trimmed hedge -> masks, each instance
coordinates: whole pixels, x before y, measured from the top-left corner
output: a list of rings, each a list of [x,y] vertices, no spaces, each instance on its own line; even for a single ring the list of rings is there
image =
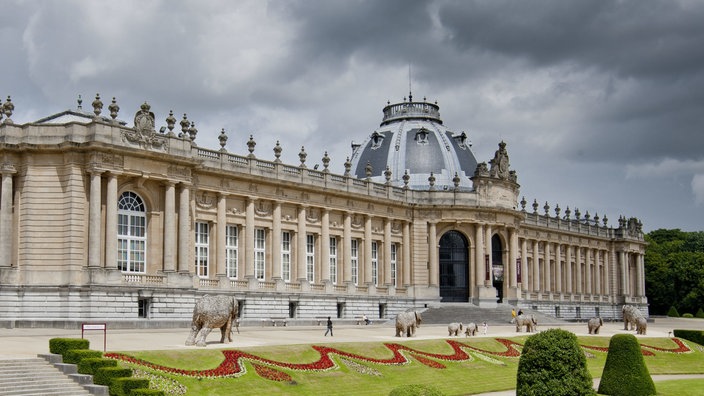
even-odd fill
[[[576,335],[565,330],[559,329],[550,329],[531,336],[525,342],[518,365],[516,393],[517,396],[528,395],[595,395],[592,378],[587,368],[586,356],[579,345]]]
[[[132,377],[132,371],[130,368],[114,367],[102,367],[98,368],[93,376],[93,380],[94,384],[110,386],[113,379],[124,377]]]
[[[65,352],[63,356],[63,363],[78,364],[82,359],[89,358],[98,358],[102,357],[102,352],[100,351],[85,349],[72,349]]]
[[[85,339],[69,338],[53,338],[49,340],[49,349],[50,353],[54,354],[58,354],[64,356],[66,352],[70,350],[89,349],[89,340]]]
[[[671,306],[668,311],[667,316],[670,317],[679,317],[680,315],[676,307],[672,306]]]
[[[704,345],[704,332],[700,330],[693,330],[675,329],[673,333],[675,337],[677,337],[691,341],[696,343],[700,345]]]
[[[77,369],[80,374],[94,375],[99,368],[104,367],[117,367],[117,362],[116,360],[99,357],[94,357],[92,358],[85,358],[80,361],[77,365]]]
[[[610,340],[608,353],[598,389],[599,394],[618,396],[643,396],[656,395],[656,389],[644,360],[637,338],[632,334],[615,334]]]
[[[690,313],[685,313],[681,316],[684,318],[694,318],[694,315]]]
[[[122,377],[120,378],[114,378],[110,386],[110,394],[118,396],[130,396],[133,389],[140,389],[149,388],[149,379],[126,377]]]
[[[407,384],[409,385],[404,385],[394,388],[389,394],[389,396],[443,396],[442,392],[433,386],[428,385],[416,384]]]
[[[130,396],[165,396],[165,393],[163,391],[155,389],[138,388],[136,389],[132,389],[130,393]]]
[[[696,311],[695,317],[700,318],[704,318],[704,310],[700,307],[697,312]]]

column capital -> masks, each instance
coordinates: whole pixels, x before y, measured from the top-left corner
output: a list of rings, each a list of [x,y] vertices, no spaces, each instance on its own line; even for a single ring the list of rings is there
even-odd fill
[[[15,164],[4,162],[0,167],[0,173],[3,175],[9,174],[13,174],[17,173],[17,171],[14,165]]]

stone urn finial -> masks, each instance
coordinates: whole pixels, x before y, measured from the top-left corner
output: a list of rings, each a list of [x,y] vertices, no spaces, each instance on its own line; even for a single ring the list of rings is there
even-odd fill
[[[173,130],[177,120],[175,118],[173,115],[173,111],[171,110],[170,109],[169,115],[166,119],[167,127],[169,131],[167,134],[169,135],[167,136],[174,136],[174,134]]]
[[[371,177],[373,173],[373,168],[370,162],[367,162],[366,166],[365,167],[365,174],[367,179],[369,180]]]
[[[281,162],[280,157],[282,152],[282,148],[280,145],[280,143],[278,139],[274,148],[274,150],[273,148],[275,158],[274,162],[279,163]]]
[[[188,128],[188,133],[190,137],[190,139],[193,143],[195,141],[198,131],[195,126],[195,122],[191,122],[191,125],[189,129]]]
[[[114,96],[111,103],[108,107],[109,112],[110,110],[110,115],[114,122],[115,121],[116,121],[117,116],[120,109],[119,105],[117,104],[116,99]]]
[[[525,210],[527,203],[527,202],[524,195],[521,200],[520,203],[522,212],[523,212],[527,211]]]
[[[402,179],[404,183],[404,189],[408,189],[409,187],[410,176],[408,172],[408,169],[406,169],[404,174],[402,177]]]
[[[323,156],[322,161],[324,167],[323,172],[328,173],[329,171],[328,166],[329,168],[330,158],[327,151],[325,151]]]
[[[435,190],[435,187],[436,177],[435,177],[433,172],[431,172],[429,177],[428,179],[430,190]]]
[[[228,137],[223,127],[218,137],[218,139],[220,143],[221,148],[220,150],[221,152],[225,152],[226,151],[225,146],[227,142],[228,138]]]
[[[253,138],[253,135],[250,135],[250,137],[247,143],[249,153],[248,156],[250,158],[255,158],[254,152],[256,144],[256,142]]]
[[[460,184],[461,179],[459,177],[457,172],[456,171],[452,180],[455,188],[456,189],[458,189]],[[424,99],[425,101],[425,98]]]
[[[347,159],[346,160],[344,164],[345,172],[344,171],[344,176],[349,177],[351,173],[351,164],[349,156],[345,158]]]
[[[537,199],[534,199],[534,201],[532,205],[533,209],[533,213],[536,214],[537,214],[537,210],[539,206],[538,201],[537,203]]]
[[[100,115],[102,111],[103,106],[103,102],[101,101],[99,93],[97,93],[94,101],[92,102],[92,106],[94,110],[95,117],[98,118]]]
[[[547,201],[546,201],[544,206],[543,207],[544,211],[546,216],[549,216],[549,211],[550,207]]]
[[[301,148],[301,150],[298,155],[299,156],[300,164],[299,168],[306,168],[305,163],[307,156],[307,152],[306,154],[305,149],[303,145]]]
[[[181,130],[182,131],[179,135],[179,137],[185,138],[189,136],[188,131],[190,126],[190,122],[187,118],[187,114],[185,113],[184,112],[183,118],[180,122]]]
[[[391,183],[391,180],[392,172],[389,167],[387,164],[384,174],[386,182],[387,185]]]

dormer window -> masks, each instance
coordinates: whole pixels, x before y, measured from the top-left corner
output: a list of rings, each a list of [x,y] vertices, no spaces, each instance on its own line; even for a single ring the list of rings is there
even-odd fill
[[[461,149],[466,149],[467,147],[467,136],[465,132],[463,132],[459,135],[457,135],[453,136],[453,138]]]
[[[428,133],[427,129],[423,128],[421,128],[417,133],[416,131],[415,139],[414,139],[417,143],[418,144],[428,144]]]
[[[384,139],[383,135],[379,134],[378,132],[374,132],[371,137],[371,142],[372,144],[370,149],[375,150],[381,147]]]

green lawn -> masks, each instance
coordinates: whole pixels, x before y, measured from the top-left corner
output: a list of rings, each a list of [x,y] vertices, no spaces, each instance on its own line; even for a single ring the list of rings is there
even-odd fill
[[[514,388],[519,358],[506,355],[518,355],[527,336],[509,338],[508,346],[495,338],[451,339],[456,348],[445,340],[424,340],[399,342],[390,346],[376,342],[329,344],[330,349],[315,350],[312,345],[275,346],[226,350],[195,350],[130,352],[129,356],[146,362],[157,369],[146,368],[142,365],[130,365],[163,377],[163,382],[179,383],[188,389],[187,395],[251,395],[274,394],[305,395],[317,394],[336,395],[349,394],[353,389],[355,394],[384,395],[397,386],[408,383],[433,385],[447,395],[466,395]],[[668,338],[639,338],[645,354],[644,358],[651,374],[671,374],[704,373],[704,348],[685,340],[687,353],[672,353],[681,347]],[[607,354],[604,350],[609,344],[609,337],[578,337],[586,352],[589,370],[593,377],[600,377]],[[656,383],[660,395],[684,395],[676,392],[678,387],[691,381],[692,389],[701,391],[704,387],[704,380],[681,380]],[[197,371],[215,369],[220,366],[229,377],[211,378]],[[193,370],[190,376],[167,373],[176,369]],[[233,356],[237,357],[244,370],[236,374]],[[325,365],[327,356],[334,365],[324,370],[315,369]]]

